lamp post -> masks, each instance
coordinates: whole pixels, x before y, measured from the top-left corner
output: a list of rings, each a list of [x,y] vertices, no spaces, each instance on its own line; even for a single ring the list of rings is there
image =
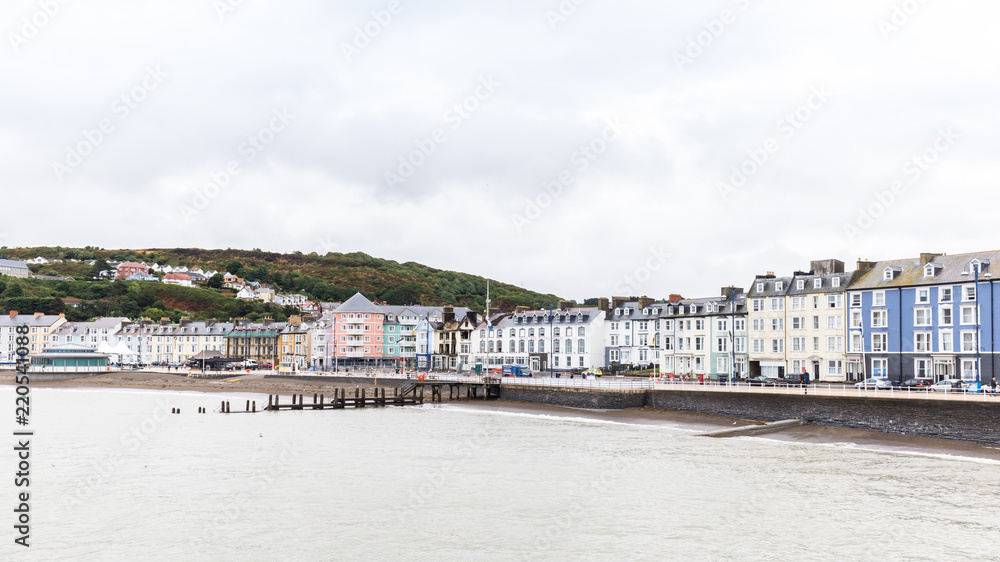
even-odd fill
[[[731,368],[732,374],[730,378],[729,385],[733,387],[736,383],[736,378],[737,372],[735,362],[735,297],[736,293],[735,289],[731,287],[730,290],[730,311],[731,315],[730,322],[730,340]]]
[[[981,329],[979,297],[979,284],[981,269],[981,263],[976,261],[971,264],[975,279],[975,295],[976,325],[975,344],[976,350],[975,381],[979,384],[981,371],[980,362],[980,329]],[[985,273],[982,277],[989,278],[993,276],[989,273]],[[963,271],[961,275],[965,276],[969,275],[969,271]]]

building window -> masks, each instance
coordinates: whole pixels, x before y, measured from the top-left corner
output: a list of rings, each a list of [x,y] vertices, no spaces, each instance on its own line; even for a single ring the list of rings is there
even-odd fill
[[[804,280],[797,280],[796,283],[796,289],[799,290],[803,290],[804,288]]]
[[[872,328],[882,328],[887,327],[887,310],[871,310],[871,324]]]
[[[939,290],[939,302],[944,303],[948,303],[952,302],[952,296],[953,292],[951,287],[940,287]]]
[[[784,330],[784,318],[771,318],[771,331],[780,331]]]
[[[694,349],[697,351],[700,351],[704,349],[704,338],[702,337],[695,337],[695,345]]]
[[[827,295],[827,308],[841,308],[843,305],[843,294],[838,294],[834,295]]]
[[[756,291],[759,292],[763,292],[764,290],[764,283],[757,283],[756,286]]]
[[[784,310],[784,298],[771,298],[770,301],[771,311],[779,311]]]
[[[806,351],[806,337],[792,337],[792,351],[797,352],[802,352]]]
[[[837,315],[829,315],[826,317],[827,321],[827,329],[836,329],[838,330],[843,329],[843,316]]]
[[[784,353],[784,339],[771,339],[771,353]]]
[[[952,325],[953,321],[952,314],[952,309],[951,305],[946,305],[939,308],[939,324],[943,326],[948,326]]]
[[[752,310],[755,312],[759,312],[764,310],[764,299],[752,299]]]
[[[930,361],[926,359],[915,359],[914,364],[914,374],[916,378],[930,378]]]
[[[792,297],[791,302],[791,310],[801,310],[805,309],[805,297]]]
[[[829,360],[827,368],[827,375],[843,375],[843,360]]]
[[[967,302],[976,300],[976,289],[975,285],[967,285],[963,287],[963,301]]]
[[[919,304],[925,304],[929,303],[929,289],[918,289],[917,291],[916,302]]]
[[[834,277],[831,279],[831,283],[832,287],[836,288],[840,286],[840,278],[838,277]]]
[[[827,347],[826,351],[831,352],[843,352],[843,336],[827,336]]]
[[[974,306],[961,306],[961,324],[966,325],[971,325],[975,324],[975,310]]]
[[[883,333],[872,333],[872,342],[871,349],[873,353],[878,352],[887,352],[887,334]]]
[[[884,378],[888,376],[888,371],[887,366],[888,360],[884,358],[872,358],[872,373],[874,377]]]
[[[962,359],[961,366],[962,364],[962,380],[975,380],[977,372],[977,364],[975,359]]]
[[[724,337],[717,337],[717,345],[716,352],[728,352],[728,338]]]
[[[932,322],[932,318],[931,309],[927,308],[915,308],[914,311],[914,326],[931,326]]]
[[[850,327],[854,328],[857,327],[861,327],[862,323],[862,312],[859,310],[851,310],[851,316]]]
[[[974,331],[964,331],[961,333],[962,343],[962,352],[976,352],[975,339],[976,335]]]
[[[761,339],[752,339],[752,348],[754,353],[764,353],[765,347],[765,340]]]
[[[914,332],[914,350],[918,352],[931,352],[931,332]]]
[[[877,291],[873,293],[873,306],[885,306],[885,291]]]

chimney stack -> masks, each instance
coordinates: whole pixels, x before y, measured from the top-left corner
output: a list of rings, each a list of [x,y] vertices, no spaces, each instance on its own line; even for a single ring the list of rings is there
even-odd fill
[[[170,324],[171,322],[169,317],[161,317],[159,323],[161,326],[165,326]]]
[[[9,313],[9,317],[11,318],[15,318],[17,315],[18,317],[18,311],[14,310],[10,310]]]
[[[610,310],[610,306],[609,299],[602,297],[598,298],[598,309],[607,312]]]
[[[642,297],[638,299],[638,309],[644,309],[655,301],[655,299],[647,297]]]
[[[935,258],[946,254],[940,253],[920,253],[920,264],[926,264],[930,262]]]
[[[34,314],[34,318],[36,319],[44,315],[43,314],[42,312],[35,312]]]
[[[179,324],[180,328],[185,326],[191,322],[190,318],[186,316],[182,316],[180,319]]]
[[[668,302],[671,304],[675,303],[683,299],[682,295],[678,294],[670,294],[668,298]]]
[[[738,295],[743,292],[743,289],[738,287],[732,286],[728,286],[726,287],[722,287],[721,292],[722,296],[728,300],[734,298],[734,294]]]

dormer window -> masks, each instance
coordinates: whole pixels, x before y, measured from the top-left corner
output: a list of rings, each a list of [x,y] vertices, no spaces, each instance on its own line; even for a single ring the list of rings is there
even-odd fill
[[[813,288],[818,289],[822,288],[822,278],[818,278],[813,281]]]
[[[778,291],[782,291],[783,289],[783,282],[779,281],[775,283],[775,290]]]
[[[834,277],[832,280],[832,287],[839,287],[840,285],[840,278],[838,277]]]
[[[892,268],[888,267],[884,269],[883,274],[883,280],[887,281],[892,280],[893,280],[894,276],[894,272]]]
[[[799,290],[803,290],[804,288],[804,280],[797,280],[796,285],[796,289]]]
[[[757,283],[756,286],[756,291],[759,292],[763,292],[764,290],[764,283]]]

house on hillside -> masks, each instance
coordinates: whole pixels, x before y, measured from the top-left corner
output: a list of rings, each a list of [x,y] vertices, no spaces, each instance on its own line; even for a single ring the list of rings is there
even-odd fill
[[[144,264],[128,261],[119,264],[117,267],[116,279],[124,279],[136,274],[149,275],[149,267]]]
[[[0,259],[0,275],[25,278],[30,276],[31,272],[26,263],[27,262],[2,259]]]
[[[169,273],[164,276],[162,283],[190,287],[195,287],[189,275],[182,273]]]

